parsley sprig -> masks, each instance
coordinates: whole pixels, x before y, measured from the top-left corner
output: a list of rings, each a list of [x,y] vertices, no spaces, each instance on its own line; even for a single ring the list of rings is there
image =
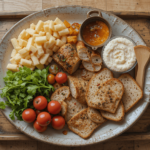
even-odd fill
[[[51,91],[54,91],[54,87],[48,83],[47,79],[49,66],[46,68],[42,70],[38,69],[31,71],[29,68],[25,67],[21,68],[20,66],[19,70],[21,71],[17,72],[7,71],[7,75],[3,78],[5,83],[5,87],[1,89],[0,90],[2,90],[1,97],[6,97],[7,100],[4,102],[1,101],[0,104],[0,109],[5,109],[6,105],[12,108],[12,112],[10,112],[9,117],[13,120],[15,119],[15,115],[16,116],[18,120],[22,120],[22,112],[27,108],[33,108],[33,103],[32,101],[36,96],[41,95],[46,97],[49,102],[50,100],[49,95]]]

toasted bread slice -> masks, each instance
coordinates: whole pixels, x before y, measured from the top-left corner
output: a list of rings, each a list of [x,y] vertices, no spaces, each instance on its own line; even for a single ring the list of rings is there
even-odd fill
[[[61,87],[54,92],[51,96],[51,100],[59,101],[59,102],[63,101],[69,97],[70,95],[70,90],[68,86],[65,86]]]
[[[97,53],[93,51],[92,50],[91,58],[91,62],[95,65],[102,65],[102,59],[99,53],[97,51]]]
[[[85,95],[88,82],[89,81],[85,81],[81,79],[75,78],[71,76],[68,76],[68,83],[70,88],[71,94],[73,97],[77,99],[80,103],[85,104],[86,104]]]
[[[81,74],[81,78],[84,80],[89,81],[95,73],[93,72],[91,72],[85,69],[82,69]]]
[[[67,108],[67,114],[65,120],[66,118],[66,122],[68,122],[71,118],[82,110],[88,107],[87,106],[87,105],[82,104],[72,97],[71,98],[70,100],[67,99],[66,101],[68,110]]]
[[[78,41],[76,45],[78,56],[81,60],[88,61],[89,63],[90,59],[90,53],[88,51],[88,49],[87,49],[82,41]]]
[[[82,61],[82,63],[85,69],[92,72],[97,72],[101,70],[102,65],[95,65],[90,62]]]
[[[82,61],[82,63],[85,69],[89,71],[94,72],[95,70],[94,65],[92,63],[84,61]]]
[[[93,98],[92,102],[91,102],[93,106],[91,107],[98,109],[104,110],[111,113],[115,113],[118,106],[120,102],[124,92],[124,87],[121,81],[115,78],[113,78],[109,80],[104,83],[95,94],[95,96]]]
[[[109,120],[115,121],[119,121],[123,120],[125,113],[124,106],[122,102],[122,100],[119,104],[119,105],[115,113],[113,113],[115,114],[104,111],[101,110],[101,115],[105,118]]]
[[[61,103],[61,117],[62,115],[65,119],[66,118],[67,112],[67,103],[63,101]]]
[[[95,123],[89,119],[89,118],[87,114],[87,108],[78,113],[67,122],[68,126],[69,129],[80,136],[81,137],[85,139],[89,137],[93,132],[96,128],[100,126],[100,124]]]
[[[94,122],[97,123],[103,123],[107,120],[106,119],[105,120],[101,114],[100,114],[99,110],[93,109],[95,108],[88,107],[87,113],[89,118]]]
[[[118,79],[123,83],[124,87],[124,94],[122,98],[122,102],[123,102],[125,108],[125,112],[127,112],[140,100],[143,96],[143,92],[142,90],[133,78],[128,74],[122,74]]]
[[[103,69],[99,72],[94,75],[93,75],[88,84],[86,94],[86,101],[88,105],[88,106],[93,107],[94,105],[93,103],[92,105],[93,97],[94,97],[96,92],[97,92],[101,85],[102,87],[103,83],[112,78],[113,78],[113,75],[111,71],[106,68],[105,68]]]

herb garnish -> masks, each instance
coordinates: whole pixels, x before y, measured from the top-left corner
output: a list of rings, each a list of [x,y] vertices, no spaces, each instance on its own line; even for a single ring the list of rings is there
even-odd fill
[[[37,69],[33,71],[32,71],[28,68],[27,67],[19,68],[20,71],[18,72],[13,72],[9,70],[7,71],[7,75],[3,78],[5,83],[5,87],[1,89],[0,90],[2,90],[1,97],[5,97],[8,99],[4,102],[0,102],[0,107],[1,109],[5,109],[6,105],[12,108],[12,112],[10,112],[9,117],[13,120],[15,119],[14,115],[16,116],[18,120],[22,120],[22,112],[27,108],[33,108],[33,104],[32,100],[33,100],[35,96],[41,95],[46,97],[48,101],[50,101],[49,96],[50,91],[54,91],[55,90],[53,86],[48,83],[47,79],[49,66],[43,70]]]

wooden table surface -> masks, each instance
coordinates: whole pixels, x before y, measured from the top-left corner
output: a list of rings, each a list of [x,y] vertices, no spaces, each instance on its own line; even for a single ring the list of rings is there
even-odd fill
[[[34,11],[37,11],[43,9],[60,5],[82,5],[94,7],[113,12],[121,17],[131,25],[141,36],[150,48],[150,0],[0,0],[0,40],[8,29],[23,17],[29,14]],[[77,149],[100,150],[149,150],[150,148],[150,105],[146,111],[134,126],[133,126],[127,131],[123,134],[113,139],[106,142],[90,146],[78,147],[77,148],[73,147],[63,147],[63,150]],[[61,147],[43,143],[32,139],[23,134],[12,125],[9,122],[3,115],[0,111],[0,150],[10,150],[8,149],[17,150],[36,150],[61,149]]]

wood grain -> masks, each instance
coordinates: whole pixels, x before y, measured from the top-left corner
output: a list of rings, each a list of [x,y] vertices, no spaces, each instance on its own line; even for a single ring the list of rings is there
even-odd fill
[[[21,11],[37,11],[42,9],[42,0],[3,0],[3,11],[7,12],[7,11],[11,12],[9,11],[16,11],[14,12]]]
[[[107,11],[117,11],[115,10],[120,11],[130,11],[128,10],[135,12],[150,12],[150,1],[148,0],[141,0],[143,1],[139,0],[107,0]]]
[[[50,0],[43,0],[42,3],[43,3],[42,8],[45,9],[51,7],[63,5],[77,5],[90,6],[101,9],[106,10],[107,10],[106,4],[106,0],[75,0],[77,1],[73,0],[56,0],[58,1]]]

